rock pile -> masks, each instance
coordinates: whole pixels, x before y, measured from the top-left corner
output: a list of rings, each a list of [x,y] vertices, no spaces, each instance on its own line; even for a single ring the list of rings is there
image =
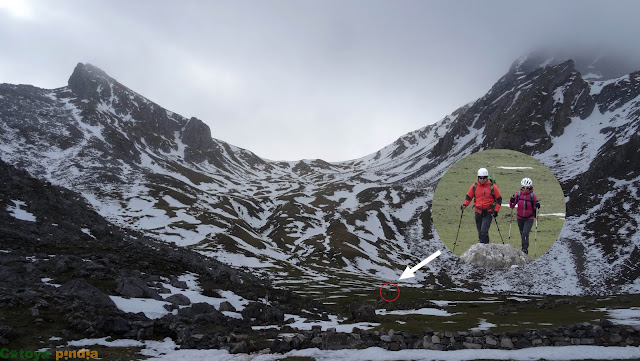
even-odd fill
[[[378,347],[393,351],[408,349],[450,350],[473,349],[518,349],[541,346],[597,345],[602,346],[640,346],[640,326],[619,326],[606,319],[601,319],[598,324],[582,323],[551,329],[532,329],[497,333],[486,330],[478,330],[466,332],[438,332],[428,329],[419,334],[414,334],[395,330],[364,331],[354,327],[352,333],[337,333],[335,329],[329,329],[323,332],[319,326],[314,326],[311,331],[303,331],[290,336],[274,340],[271,346],[271,352],[282,353],[295,349],[316,348],[327,350],[350,349],[358,349],[370,347]]]

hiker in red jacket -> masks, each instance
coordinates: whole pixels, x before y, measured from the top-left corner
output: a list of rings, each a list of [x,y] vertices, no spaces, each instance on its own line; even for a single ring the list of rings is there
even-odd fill
[[[533,224],[534,220],[537,216],[537,210],[541,207],[536,195],[533,193],[532,181],[530,178],[523,178],[521,182],[522,187],[520,191],[512,196],[509,204],[511,208],[517,207],[516,217],[521,236],[522,253],[528,254],[529,240],[529,234]]]
[[[475,218],[476,225],[479,237],[479,243],[489,244],[489,230],[491,223],[491,217],[497,217],[499,211],[501,206],[502,198],[498,186],[489,179],[488,169],[481,167],[478,171],[478,180],[473,184],[469,190],[461,207],[463,211],[470,203],[474,198]]]

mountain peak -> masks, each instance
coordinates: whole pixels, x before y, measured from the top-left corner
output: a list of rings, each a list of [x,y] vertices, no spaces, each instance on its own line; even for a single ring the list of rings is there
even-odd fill
[[[548,50],[537,50],[522,56],[515,61],[514,61],[510,69],[510,72],[527,73],[531,72],[541,67],[557,65],[565,61],[571,60],[570,66],[574,66],[574,62],[571,57],[559,56]]]
[[[102,70],[90,64],[78,63],[68,81],[68,85],[72,92],[82,99],[93,100],[97,100],[102,96],[107,95],[108,98],[111,94],[101,94],[104,92],[110,93],[111,84],[117,83],[114,79],[109,76]]]
[[[558,65],[570,60],[575,64],[575,69],[580,72],[585,80],[605,80],[614,79],[633,72],[640,69],[640,60],[634,54],[623,54],[614,49],[592,48],[544,48],[533,51],[521,57],[514,62],[511,67],[510,72],[520,72],[527,73],[541,67]]]

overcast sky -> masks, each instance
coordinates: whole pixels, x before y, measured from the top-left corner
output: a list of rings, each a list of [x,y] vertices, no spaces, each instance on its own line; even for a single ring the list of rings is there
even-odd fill
[[[92,63],[123,84],[164,107],[187,117],[195,116],[211,126],[212,136],[273,160],[296,160],[315,157],[330,161],[350,160],[375,152],[405,134],[439,120],[461,106],[483,96],[518,57],[541,46],[562,44],[613,45],[623,51],[638,52],[640,1],[514,1],[398,1],[300,0],[158,1],[48,1],[0,0],[0,83],[29,84],[44,88],[64,87],[77,62]]]

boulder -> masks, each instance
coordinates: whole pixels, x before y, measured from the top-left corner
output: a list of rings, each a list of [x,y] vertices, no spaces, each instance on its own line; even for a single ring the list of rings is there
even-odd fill
[[[265,314],[264,304],[257,302],[250,302],[241,312],[242,317],[246,321],[253,319],[264,320]],[[284,312],[278,308],[273,306],[268,306],[266,312],[266,321],[269,323],[284,323]]]
[[[270,346],[271,353],[285,353],[291,351],[292,349],[290,342],[289,342],[282,340],[277,339],[272,342],[271,348]]]
[[[98,321],[100,330],[108,335],[121,335],[129,331],[131,328],[130,322],[123,318],[118,316],[119,317],[111,317]]]
[[[140,298],[146,298],[161,299],[157,292],[153,290],[147,286],[146,282],[139,278],[135,277],[128,277],[126,278],[119,278],[116,282],[116,292],[120,295],[127,297]]]
[[[182,294],[175,294],[173,295],[168,297],[164,300],[176,305],[187,305],[191,304],[191,303],[190,299],[186,296]]]
[[[360,304],[360,305],[351,309],[351,317],[354,322],[376,322],[377,318],[374,307],[370,305],[366,304]]]
[[[533,261],[528,255],[508,244],[486,244],[476,243],[470,247],[467,251],[462,254],[460,258],[469,263],[479,267],[497,269],[507,269],[516,266],[522,266]]]
[[[241,315],[242,315],[244,320],[247,321],[253,318],[257,319],[262,317],[263,319],[264,317],[264,304],[256,302],[251,302],[241,311]]]
[[[507,337],[504,337],[500,339],[500,347],[504,349],[513,349],[514,347],[514,345],[511,339]]]
[[[208,314],[215,314],[219,313],[214,306],[207,303],[194,303],[191,307],[185,308],[178,310],[178,315],[186,317],[193,317],[197,315]]]
[[[219,309],[220,309],[221,312],[228,311],[232,312],[236,312],[237,310],[232,304],[227,301],[223,301],[220,305]]]
[[[184,281],[182,281],[175,279],[174,278],[171,282],[171,286],[185,290],[186,289],[188,289],[188,284]]]
[[[338,350],[345,349],[349,348],[349,334],[343,333],[338,333],[332,332],[334,333],[325,333],[322,337],[322,350]]]
[[[242,341],[235,344],[234,344],[229,352],[231,354],[245,353],[247,350],[247,343],[244,341]]]
[[[116,307],[115,303],[111,299],[108,295],[85,281],[81,279],[74,279],[64,284],[58,288],[58,292],[75,295],[82,300],[90,304],[99,306]]]

